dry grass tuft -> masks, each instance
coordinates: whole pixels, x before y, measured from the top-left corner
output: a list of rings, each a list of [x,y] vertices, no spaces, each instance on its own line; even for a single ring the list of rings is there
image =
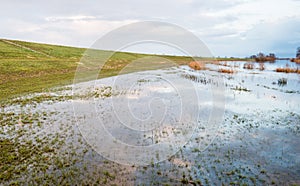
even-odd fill
[[[230,66],[226,61],[224,62],[219,62],[218,65],[227,67]]]
[[[205,67],[205,63],[200,61],[194,61],[190,62],[188,66],[193,69],[196,70],[205,70],[206,68]]]
[[[260,63],[259,66],[259,70],[261,70],[261,71],[265,70],[265,67],[264,63]]]
[[[289,61],[297,63],[298,64],[300,64],[300,58],[293,58]]]
[[[218,70],[218,72],[223,73],[233,74],[234,72],[234,70],[232,69],[222,69],[222,68]]]
[[[285,68],[278,68],[277,67],[276,72],[287,73],[296,73],[300,74],[300,69],[296,68],[298,69],[294,69],[292,68],[287,67]]]
[[[245,69],[254,69],[254,64],[252,63],[245,63],[243,67]]]

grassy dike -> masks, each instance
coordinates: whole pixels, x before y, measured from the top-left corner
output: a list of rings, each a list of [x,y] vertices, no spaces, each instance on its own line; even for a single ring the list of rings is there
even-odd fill
[[[52,87],[72,84],[74,79],[76,69],[86,50],[85,48],[80,48],[36,43],[14,40],[0,39],[0,101],[4,101],[17,96],[44,91]],[[149,61],[145,60],[141,63],[136,63],[123,73],[128,73],[138,71],[156,69],[168,67],[171,63],[165,62],[168,60],[172,62],[172,65],[182,65],[194,60],[190,57],[180,56],[156,55],[142,54],[123,52],[112,52],[100,50],[96,50],[97,55],[101,61],[101,56],[105,56],[108,52],[113,55],[111,57],[102,68],[98,78],[102,78],[117,75],[128,65],[135,61],[139,61],[139,59],[144,59],[149,58]],[[246,59],[226,58],[219,58],[215,59],[207,58],[199,58],[196,60],[210,61],[214,60],[223,61],[244,60]],[[82,68],[80,73],[86,76],[100,69],[90,68]],[[82,78],[83,80],[89,80],[89,78]],[[152,61],[157,57],[157,62]]]
[[[12,40],[0,39],[0,102],[11,98],[29,93],[41,92],[46,90],[51,87],[72,84],[77,67],[86,49],[84,48],[79,48],[36,43]],[[121,52],[116,52],[108,61],[103,68],[99,77],[100,78],[108,77],[116,75],[127,65],[133,61],[141,58],[153,56],[153,55],[140,54]],[[170,56],[155,56],[170,60],[178,64],[185,64],[192,60],[190,57]],[[158,63],[154,66],[142,66],[134,68],[133,71],[137,71],[164,67],[165,64],[161,64]],[[106,51],[97,50],[97,53],[101,54],[105,54]],[[88,74],[90,70],[86,69],[84,73]]]

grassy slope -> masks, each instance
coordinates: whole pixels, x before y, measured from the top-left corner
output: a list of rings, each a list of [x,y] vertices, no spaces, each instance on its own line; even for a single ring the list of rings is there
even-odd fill
[[[86,49],[82,48],[78,48],[35,43],[0,39],[0,101],[6,100],[13,97],[27,93],[40,92],[52,87],[55,86],[65,85],[73,83],[76,68],[80,60]],[[149,56],[150,55],[118,52],[113,55],[107,64],[102,69],[100,78],[117,75],[119,71],[132,61],[140,58]],[[184,64],[191,60],[191,58],[187,57],[162,56],[165,58],[174,61],[179,64]],[[164,67],[164,64],[159,64],[154,66],[156,67],[144,66],[136,67],[133,71],[143,70]],[[96,51],[101,54],[103,54],[107,51]]]
[[[70,83],[77,63],[85,49],[48,45],[15,41],[13,42],[43,53],[39,53],[4,42],[0,40],[0,91],[1,100],[9,98],[15,95],[18,95],[22,93],[35,92],[41,91],[52,86]],[[51,57],[47,56],[46,54],[53,56]]]

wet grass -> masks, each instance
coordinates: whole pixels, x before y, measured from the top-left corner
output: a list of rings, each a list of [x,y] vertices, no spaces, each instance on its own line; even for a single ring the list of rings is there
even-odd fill
[[[73,71],[70,76],[63,79],[56,73],[57,79],[51,74],[34,77],[25,74],[25,78],[32,80],[19,80],[27,86],[34,86],[30,91],[30,87],[20,86],[21,90],[25,92],[36,92],[35,83],[41,79],[50,84],[48,88],[41,84],[39,88],[45,92],[8,100],[0,105],[0,145],[2,153],[0,155],[0,185],[116,185],[123,183],[130,185],[134,184],[171,185],[249,185],[265,185],[276,184],[281,185],[287,181],[295,179],[294,175],[297,171],[297,167],[287,160],[282,153],[278,153],[276,148],[270,150],[269,145],[276,141],[269,140],[259,132],[266,130],[266,125],[271,128],[271,133],[281,140],[287,140],[292,134],[299,136],[300,132],[299,121],[300,117],[297,112],[287,112],[283,110],[262,111],[258,110],[249,110],[249,114],[232,113],[227,112],[219,133],[214,141],[204,153],[200,148],[187,144],[177,153],[166,161],[141,167],[127,167],[105,160],[95,152],[87,145],[74,124],[73,111],[60,110],[50,111],[53,105],[67,103],[72,97],[64,91],[71,91],[71,87],[48,89],[57,83],[62,84],[62,80],[70,81]],[[102,77],[117,75],[124,64],[137,57],[130,54],[119,53],[120,60],[116,55],[109,65],[105,66]],[[57,57],[66,58],[71,57],[63,52],[49,52],[49,46],[39,48],[39,44],[34,45],[18,43],[40,51],[39,53],[32,52],[29,61],[38,58],[43,58],[52,55],[51,59]],[[77,98],[91,97],[104,99],[114,95],[110,86],[103,86]],[[182,77],[198,83],[210,85],[212,81],[199,73],[198,75],[183,74]],[[207,137],[197,136],[191,139],[190,143],[196,144],[204,142]],[[12,54],[0,53],[8,58],[10,54],[12,58],[19,56],[22,59],[27,56],[12,50]],[[186,64],[183,58],[168,56],[179,64]],[[287,172],[276,172],[271,165],[274,163]],[[251,91],[239,85],[232,89],[238,91]],[[14,84],[14,80],[8,80],[0,86]],[[145,67],[134,68],[132,71],[145,70],[152,67]],[[138,83],[147,83],[146,79],[139,79]],[[62,47],[60,50],[73,50]],[[22,72],[21,64],[18,71]],[[279,177],[274,177],[275,172]],[[281,132],[282,128],[286,129]]]
[[[8,112],[6,107],[1,107],[0,114],[0,145],[1,149],[0,158],[0,185],[75,185],[79,183],[84,185],[103,184],[105,183],[110,185],[119,182],[115,175],[117,170],[122,173],[122,168],[118,165],[104,163],[101,157],[87,146],[77,130],[72,119],[60,121],[57,117],[62,114],[66,117],[65,113],[52,111],[45,112],[41,107],[34,109],[36,105],[45,104],[49,106],[56,102],[60,102],[61,100],[57,100],[56,96],[43,98],[41,103],[40,98],[27,99],[23,102],[14,102],[10,107],[15,108]],[[95,168],[94,162],[100,162]],[[126,176],[121,179],[127,179]],[[71,118],[72,114],[67,117]]]
[[[230,89],[237,91],[251,92],[252,91],[248,89],[240,86],[235,86],[235,87]]]
[[[287,84],[287,78],[282,78],[278,79],[278,85],[283,86]]]
[[[256,148],[258,144],[267,144],[263,138],[256,138],[257,142],[248,141],[245,135],[256,134],[257,130],[264,130],[265,125],[271,125],[279,128],[284,126],[292,133],[299,134],[299,125],[294,125],[295,121],[299,121],[299,115],[278,110],[270,113],[262,113],[256,117],[266,116],[261,120],[256,120],[252,117],[244,114],[234,113],[225,118],[225,125],[220,130],[225,132],[220,134],[205,152],[193,146],[184,146],[179,152],[169,159],[160,163],[154,163],[148,166],[128,168],[103,159],[89,148],[74,127],[71,112],[69,116],[61,110],[57,113],[45,112],[38,108],[34,112],[33,107],[46,103],[50,105],[68,99],[67,93],[65,96],[58,94],[38,94],[34,96],[16,100],[12,105],[21,105],[21,112],[13,111],[7,112],[5,107],[1,108],[0,120],[2,133],[0,138],[1,148],[4,152],[0,162],[1,176],[1,183],[7,185],[11,184],[22,185],[28,183],[32,185],[74,185],[78,184],[87,185],[117,185],[121,183],[164,185],[235,185],[239,184],[252,185],[267,185],[272,183],[279,184],[284,181],[270,176],[274,175],[268,164],[261,162],[257,159],[252,159],[251,148]],[[111,91],[111,87],[103,86],[90,93],[92,97],[105,98]],[[200,76],[187,76],[188,79],[209,84],[209,81]],[[60,127],[54,132],[40,133],[45,126]],[[61,114],[69,119],[61,121],[52,120]],[[199,140],[191,139],[190,143],[196,144],[206,139],[199,137]],[[233,130],[238,126],[243,129],[240,134]],[[283,118],[277,117],[278,112],[288,116]],[[62,92],[71,88],[57,89]],[[283,158],[283,155],[278,155],[278,158]],[[22,124],[18,125],[21,117]],[[242,91],[243,87],[236,87]],[[261,152],[258,148],[255,152]],[[253,157],[259,157],[255,153]],[[281,159],[276,161],[285,162]],[[235,140],[231,141],[233,136]],[[145,82],[142,78],[141,82]]]

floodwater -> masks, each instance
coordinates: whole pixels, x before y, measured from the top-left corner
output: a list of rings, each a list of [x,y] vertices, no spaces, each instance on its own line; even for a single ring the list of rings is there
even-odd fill
[[[253,69],[243,69],[244,62],[227,62],[228,66],[206,65],[213,70],[195,71],[186,66],[175,67],[166,69],[133,73],[74,85],[50,92],[31,96],[32,101],[25,102],[19,101],[2,108],[1,140],[17,138],[21,141],[36,139],[57,140],[52,143],[44,142],[41,146],[47,145],[54,148],[53,153],[46,154],[47,161],[41,160],[41,164],[48,164],[46,169],[39,169],[39,163],[19,162],[27,167],[22,176],[13,176],[1,180],[4,184],[15,182],[26,183],[71,184],[115,184],[124,183],[124,185],[178,185],[184,184],[203,185],[243,185],[283,185],[300,184],[300,75],[273,72],[278,67],[288,67],[298,68],[297,64],[286,61],[277,61],[273,63],[265,63],[265,70]],[[216,71],[219,68],[232,68],[237,72],[233,74],[222,74]],[[18,125],[26,115],[31,115],[32,121],[30,127],[24,122]],[[8,117],[3,113],[12,113],[16,115],[11,117],[12,125],[4,125]],[[50,99],[37,102],[33,97],[46,95]],[[279,83],[282,78],[287,80],[286,84]],[[55,159],[63,159],[62,163]],[[34,140],[38,145],[40,140]]]

